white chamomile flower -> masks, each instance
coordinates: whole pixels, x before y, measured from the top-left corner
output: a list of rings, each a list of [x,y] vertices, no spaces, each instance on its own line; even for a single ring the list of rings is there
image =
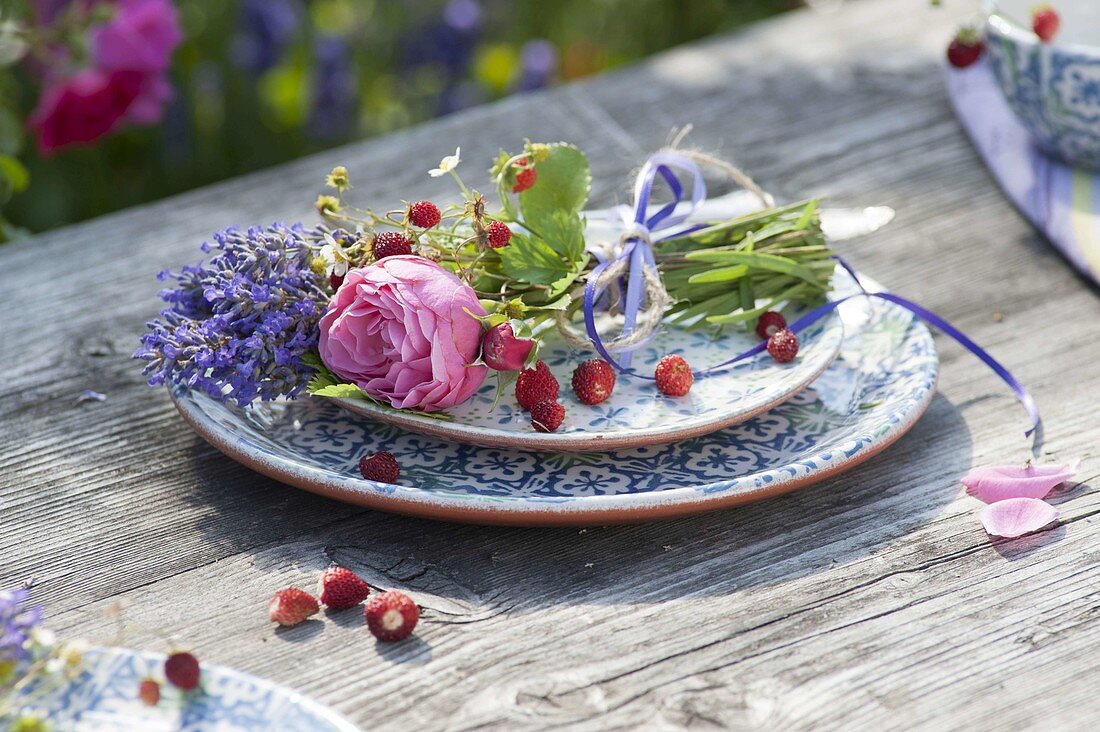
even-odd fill
[[[454,155],[444,157],[440,162],[438,167],[429,171],[429,175],[433,177],[439,177],[455,169],[460,164],[460,147],[457,147]]]
[[[349,262],[347,255],[339,244],[335,241],[331,235],[326,233],[324,236],[326,244],[322,246],[319,252],[319,256],[325,262],[325,274],[330,277],[333,276],[342,277],[348,272]]]

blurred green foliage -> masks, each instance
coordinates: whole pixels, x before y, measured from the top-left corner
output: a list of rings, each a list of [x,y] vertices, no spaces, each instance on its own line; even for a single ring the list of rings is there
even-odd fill
[[[177,0],[186,39],[176,54],[172,73],[176,96],[159,127],[130,128],[87,148],[68,150],[44,160],[31,150],[23,155],[31,185],[14,196],[4,210],[12,222],[36,232],[158,198],[360,138],[380,134],[500,96],[576,78],[637,59],[670,46],[726,30],[798,5],[796,0],[384,0]],[[22,95],[24,118],[32,105],[31,84],[24,78]]]

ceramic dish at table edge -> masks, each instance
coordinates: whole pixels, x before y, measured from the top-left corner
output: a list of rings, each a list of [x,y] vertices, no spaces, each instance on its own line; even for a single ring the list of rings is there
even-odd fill
[[[342,501],[386,511],[443,520],[485,524],[582,526],[668,518],[751,502],[809,485],[855,466],[890,446],[916,423],[933,398],[939,365],[929,329],[901,308],[885,302],[854,299],[839,309],[847,331],[841,355],[807,391],[765,414],[732,428],[678,443],[602,453],[538,453],[456,444],[381,425],[368,432],[363,421],[334,405],[296,402],[243,411],[175,386],[169,391],[183,418],[212,445],[239,462],[284,483]],[[403,469],[397,485],[366,481],[357,474],[356,463],[361,454],[382,448],[395,453]],[[838,274],[840,293],[852,292],[852,283]]]
[[[214,729],[229,732],[361,732],[358,728],[332,710],[298,692],[270,681],[216,664],[203,663],[199,690],[185,695],[166,685],[158,707],[150,708],[142,703],[137,693],[140,682],[163,666],[165,655],[114,647],[91,648],[84,656],[84,670],[76,679],[36,699],[27,709],[45,716],[51,730],[79,730],[83,732],[158,732],[203,732]]]

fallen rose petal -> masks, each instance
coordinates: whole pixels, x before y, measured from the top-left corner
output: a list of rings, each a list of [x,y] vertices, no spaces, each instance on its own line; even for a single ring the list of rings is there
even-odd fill
[[[1039,530],[1056,520],[1060,514],[1057,509],[1041,500],[1034,498],[1010,498],[1010,499],[994,502],[982,509],[978,516],[988,534],[1008,538],[1014,538]]]
[[[1056,486],[1072,478],[1079,468],[1080,460],[1060,465],[1006,465],[978,468],[960,480],[967,488],[970,494],[987,503],[992,503],[1012,498],[1043,498]]]

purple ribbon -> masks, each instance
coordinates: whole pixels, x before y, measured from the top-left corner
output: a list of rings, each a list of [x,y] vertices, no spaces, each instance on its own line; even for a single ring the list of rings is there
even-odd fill
[[[635,182],[633,211],[623,218],[628,232],[622,237],[623,249],[612,259],[600,262],[589,276],[585,287],[583,305],[586,333],[598,353],[616,368],[624,372],[630,369],[633,351],[643,346],[649,339],[622,349],[621,362],[613,357],[603,342],[595,324],[596,303],[607,288],[598,284],[604,272],[610,267],[629,262],[623,312],[625,322],[620,336],[625,337],[634,332],[645,289],[645,271],[650,268],[656,276],[657,269],[652,247],[654,243],[673,239],[704,228],[704,224],[686,225],[686,220],[706,199],[706,188],[701,167],[693,160],[677,153],[663,151],[654,154],[644,165]],[[658,176],[667,184],[674,198],[650,216],[647,211]],[[673,169],[687,173],[691,179],[691,198],[684,207],[684,189]]]

